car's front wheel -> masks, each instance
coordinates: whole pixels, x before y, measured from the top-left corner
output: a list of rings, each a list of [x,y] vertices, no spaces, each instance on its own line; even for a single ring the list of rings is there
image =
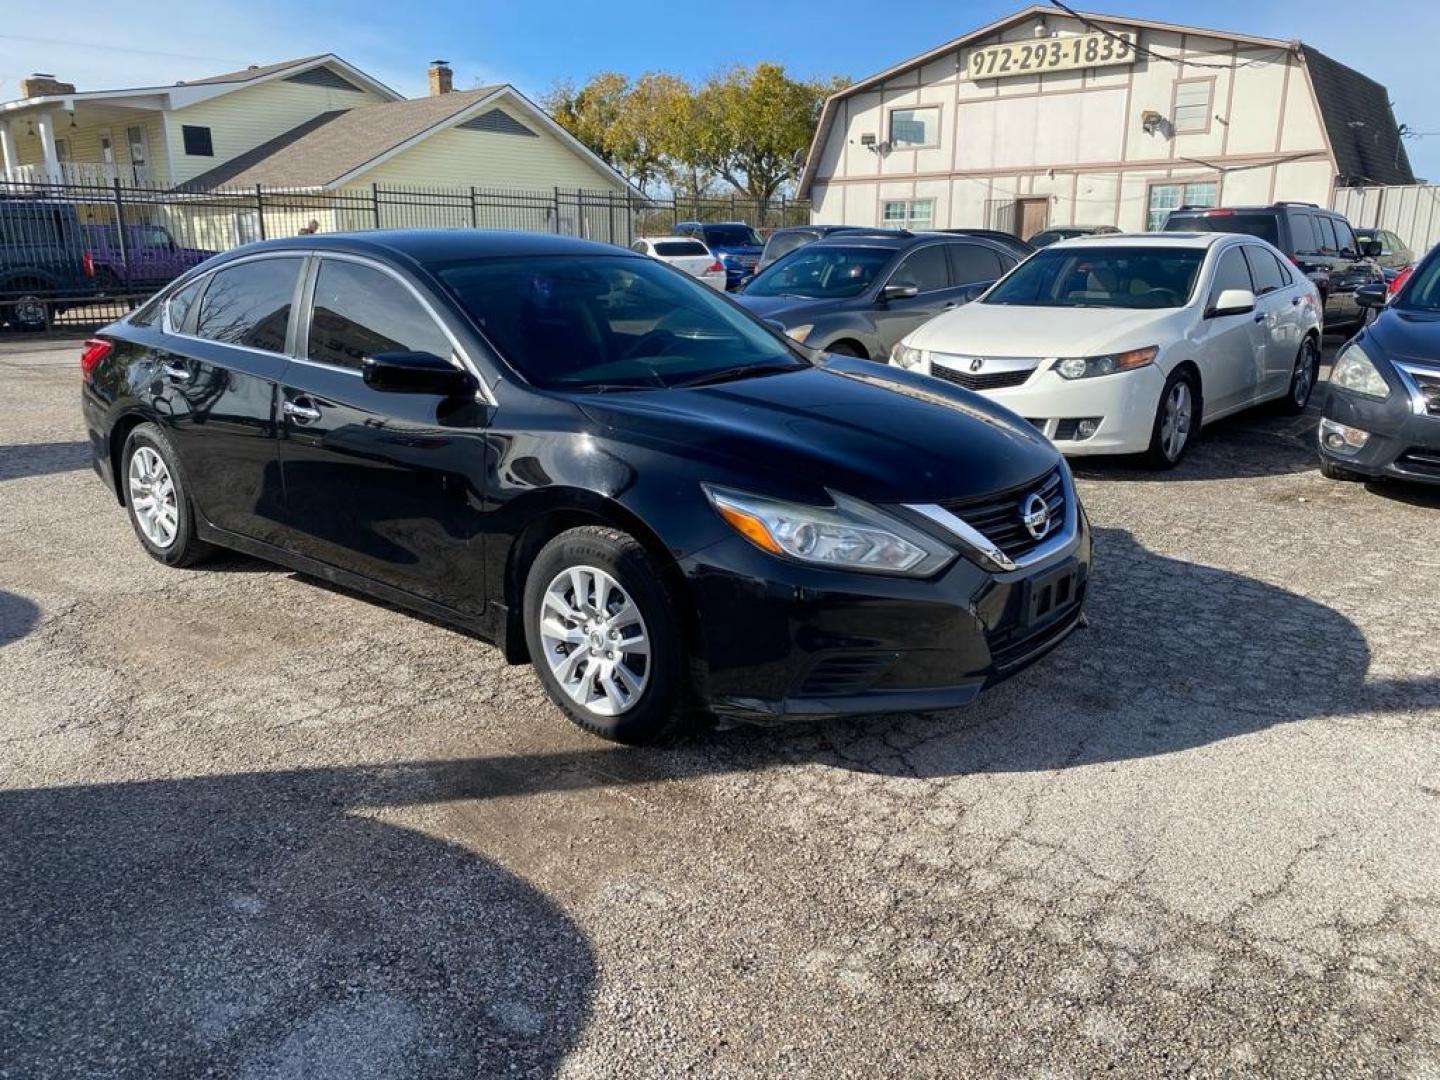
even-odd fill
[[[1287,395],[1282,404],[1282,410],[1289,415],[1297,415],[1305,411],[1318,379],[1321,356],[1316,340],[1311,337],[1307,337],[1298,352]]]
[[[1199,425],[1199,399],[1195,377],[1187,368],[1178,368],[1166,379],[1153,423],[1151,441],[1145,456],[1148,463],[1156,468],[1166,469],[1174,467],[1181,459],[1188,448]]]
[[[529,655],[549,696],[579,727],[604,738],[625,743],[651,743],[679,727],[685,717],[685,656],[679,617],[655,563],[641,544],[624,532],[604,526],[586,526],[564,532],[545,545],[530,568],[524,593],[523,618]]]
[[[142,423],[129,432],[122,454],[122,475],[127,511],[138,538],[149,554],[166,565],[178,567],[193,565],[213,553],[213,547],[196,536],[196,514],[183,482],[175,452],[162,430],[154,423]]]

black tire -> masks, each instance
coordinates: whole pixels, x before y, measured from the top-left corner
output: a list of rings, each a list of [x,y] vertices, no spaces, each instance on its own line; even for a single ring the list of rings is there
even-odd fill
[[[56,309],[54,305],[42,301],[38,296],[27,294],[18,297],[3,308],[4,321],[9,323],[14,329],[25,331],[44,331],[52,320]]]
[[[1191,370],[1182,367],[1175,370],[1166,380],[1158,403],[1149,446],[1143,456],[1146,464],[1155,469],[1171,469],[1182,460],[1200,429],[1202,402],[1196,376]],[[1177,450],[1167,433],[1167,410],[1177,387],[1183,383],[1188,394],[1189,418]]]
[[[1365,479],[1362,475],[1358,474],[1339,466],[1322,456],[1320,460],[1320,473],[1326,478],[1334,481],[1345,482],[1358,482]]]
[[[1279,411],[1287,415],[1300,415],[1305,411],[1318,381],[1321,358],[1319,346],[1315,338],[1307,336],[1298,352],[1286,396],[1279,402]]]
[[[534,668],[549,697],[579,727],[601,738],[628,744],[654,743],[682,727],[688,718],[687,662],[681,624],[674,601],[663,583],[657,566],[642,545],[627,533],[604,525],[574,528],[553,538],[541,549],[530,568],[524,590],[522,614],[526,640]],[[617,714],[602,715],[571,696],[551,667],[552,654],[560,661],[588,648],[595,661],[581,660],[580,677],[570,685],[595,684],[591,665],[602,660],[587,644],[547,646],[541,632],[547,591],[560,575],[574,568],[595,568],[610,576],[638,610],[650,651],[638,667],[630,666],[630,674],[644,677],[638,697]]]
[[[861,347],[849,341],[840,341],[826,347],[824,351],[834,355],[863,359],[870,359],[868,353]]]
[[[170,567],[188,567],[196,564],[216,553],[213,545],[199,539],[196,533],[196,515],[178,463],[178,456],[162,429],[152,423],[142,423],[130,432],[121,455],[119,483],[124,496],[127,513],[137,536],[147,553],[157,560]],[[131,482],[132,462],[143,449],[159,456],[173,490],[172,496],[164,501],[173,509],[174,535],[168,543],[159,542],[149,534],[137,510]]]

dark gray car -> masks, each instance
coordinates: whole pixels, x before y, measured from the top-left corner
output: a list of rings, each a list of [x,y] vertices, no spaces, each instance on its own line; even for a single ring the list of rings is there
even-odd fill
[[[789,337],[817,350],[883,361],[902,338],[934,316],[974,299],[1018,263],[1015,254],[998,243],[982,238],[961,238],[932,233],[840,234],[807,245],[781,258],[752,279],[737,300],[758,315],[783,327]]]

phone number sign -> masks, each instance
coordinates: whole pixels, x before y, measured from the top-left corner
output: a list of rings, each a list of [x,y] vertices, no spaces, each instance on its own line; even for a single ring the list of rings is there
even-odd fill
[[[1107,66],[1134,64],[1136,57],[1136,33],[1132,31],[1117,31],[1112,34],[1098,32],[1020,42],[1012,42],[971,50],[966,66],[966,77],[972,80],[988,79]]]

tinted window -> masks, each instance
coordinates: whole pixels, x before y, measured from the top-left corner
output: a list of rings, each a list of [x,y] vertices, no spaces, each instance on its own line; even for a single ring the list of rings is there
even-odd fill
[[[1440,255],[1431,254],[1419,267],[1406,285],[1392,303],[1398,308],[1405,310],[1417,310],[1429,312],[1440,312]]]
[[[738,224],[736,225],[708,225],[703,228],[703,235],[707,243],[713,246],[730,247],[761,246],[761,241],[753,229],[747,225]]]
[[[171,331],[181,331],[185,326],[187,315],[203,284],[203,280],[193,282],[175,293],[167,301],[167,316]]]
[[[1314,221],[1319,240],[1319,253],[1327,255],[1333,255],[1338,253],[1338,243],[1331,219],[1321,216],[1315,216]]]
[[[1214,306],[1223,291],[1235,289],[1256,292],[1246,260],[1238,247],[1231,247],[1222,253],[1217,266],[1213,285],[1210,292],[1209,303]]]
[[[182,125],[182,138],[184,151],[187,155],[210,157],[214,155],[211,128],[206,126]]]
[[[1347,223],[1340,219],[1331,219],[1333,224],[1339,249],[1343,254],[1358,255],[1358,248],[1356,240]]]
[[[1104,247],[1065,250],[1052,247],[1038,251],[991,291],[982,303],[1045,307],[1086,307],[1146,309],[1181,307],[1189,300],[1205,251],[1191,248],[1172,249]]]
[[[1273,244],[1279,244],[1278,227],[1275,215],[1270,213],[1232,213],[1171,214],[1164,227],[1165,231],[1222,232],[1257,236]]]
[[[298,258],[273,258],[249,262],[215,273],[204,291],[195,332],[200,337],[276,352],[284,352],[288,321],[301,263]]]
[[[656,253],[661,256],[671,257],[678,256],[705,256],[710,253],[703,243],[697,240],[684,240],[682,241],[662,241],[655,244]]]
[[[772,264],[753,279],[744,291],[747,296],[792,296],[820,299],[840,299],[858,296],[874,282],[893,257],[892,250],[876,248],[843,248],[816,245],[803,248]]]
[[[426,352],[448,359],[454,351],[449,339],[409,291],[389,275],[366,265],[327,259],[321,264],[316,283],[308,345],[308,357],[318,362],[359,369],[365,356],[394,352]]]
[[[547,388],[656,387],[675,385],[740,368],[806,368],[784,341],[711,288],[649,259],[588,256],[532,256],[473,260],[436,267],[439,276],[505,358],[530,382]]]
[[[1293,236],[1294,250],[1297,255],[1313,255],[1319,253],[1319,241],[1316,233],[1313,215],[1307,214],[1292,214],[1289,219]]]
[[[950,281],[944,246],[936,244],[917,249],[905,257],[889,279],[889,284],[914,284],[922,293],[948,288]]]
[[[819,238],[816,235],[805,231],[794,231],[796,232],[779,233],[772,235],[765,248],[764,257],[767,261],[773,261]]]
[[[954,272],[954,282],[958,285],[964,285],[994,281],[1004,274],[1004,267],[998,255],[990,249],[971,244],[950,244],[949,248]]]
[[[648,244],[644,241],[637,241],[632,244],[630,249],[635,252],[642,254],[648,254],[649,252]]]
[[[1255,284],[1254,291],[1258,298],[1283,287],[1286,283],[1274,258],[1266,250],[1246,245],[1243,250],[1250,267],[1252,278]]]

